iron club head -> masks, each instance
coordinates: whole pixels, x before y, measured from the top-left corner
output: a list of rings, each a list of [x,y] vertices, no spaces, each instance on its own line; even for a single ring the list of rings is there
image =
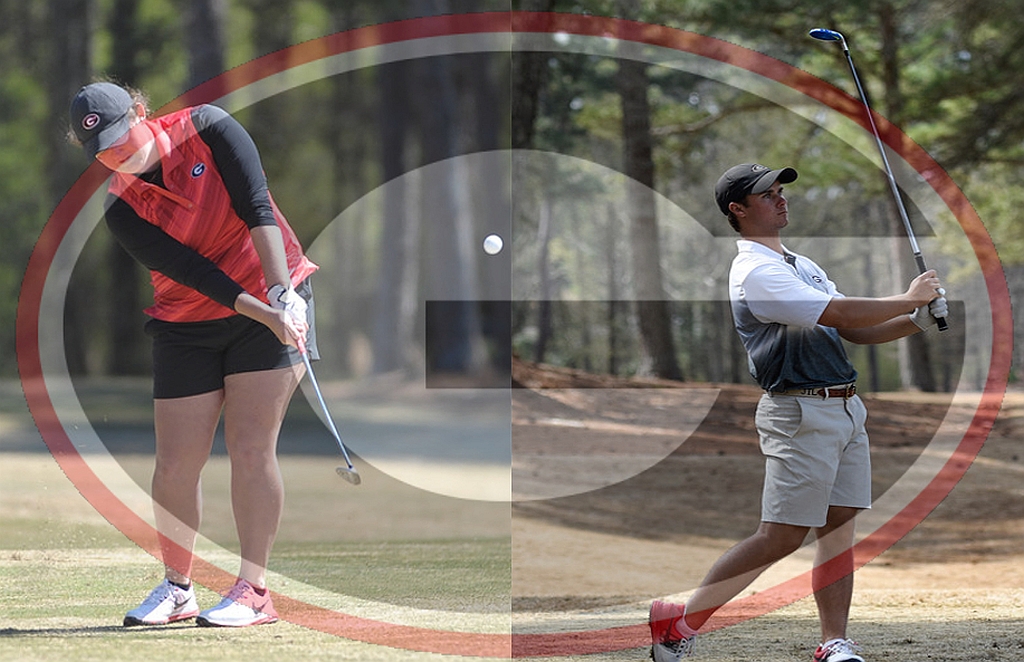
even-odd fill
[[[307,375],[313,387],[331,433],[335,440],[348,466],[338,466],[335,471],[350,484],[357,485],[361,484],[361,478],[349,458],[348,453],[327,407],[307,354],[302,347],[300,351],[306,368]]]
[[[335,469],[338,475],[348,482],[354,485],[359,485],[361,482],[361,478],[358,472],[354,467],[343,466],[339,466]]]

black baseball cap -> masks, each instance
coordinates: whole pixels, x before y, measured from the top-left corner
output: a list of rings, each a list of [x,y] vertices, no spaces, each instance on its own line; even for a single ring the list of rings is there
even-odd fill
[[[774,170],[759,164],[740,164],[730,168],[720,177],[715,187],[715,198],[718,205],[723,214],[729,215],[728,205],[733,202],[742,202],[747,195],[766,192],[776,181],[786,185],[796,180],[798,175],[797,171],[790,167]]]
[[[71,101],[70,114],[72,129],[90,158],[94,158],[97,153],[108,148],[128,131],[130,127],[128,113],[133,103],[132,97],[126,90],[115,84],[106,82],[99,82],[83,86]]]

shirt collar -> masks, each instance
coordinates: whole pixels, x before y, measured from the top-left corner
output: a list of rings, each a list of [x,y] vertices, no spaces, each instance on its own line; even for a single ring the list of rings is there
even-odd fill
[[[784,257],[770,248],[758,242],[744,239],[738,239],[736,243],[739,253],[746,252],[755,253],[770,257],[774,259],[782,260]],[[783,249],[787,254],[796,255],[786,247],[783,244]]]
[[[165,172],[169,171],[182,162],[184,158],[178,146],[174,145],[170,136],[164,128],[158,124],[154,126],[154,130],[157,146]]]

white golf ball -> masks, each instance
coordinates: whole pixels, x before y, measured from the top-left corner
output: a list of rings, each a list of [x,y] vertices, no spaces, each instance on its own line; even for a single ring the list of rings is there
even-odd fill
[[[495,234],[490,234],[483,240],[483,250],[489,255],[495,255],[501,251],[503,247],[503,241],[501,237]]]

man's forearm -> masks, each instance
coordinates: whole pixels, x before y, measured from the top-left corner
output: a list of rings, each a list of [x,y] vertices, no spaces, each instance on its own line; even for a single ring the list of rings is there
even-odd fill
[[[921,331],[919,327],[912,321],[908,315],[902,315],[895,318],[870,327],[858,328],[837,328],[841,337],[850,342],[857,344],[877,344],[884,343],[908,336]]]
[[[879,298],[847,297],[837,297],[832,299],[818,319],[819,324],[840,329],[867,329],[909,314],[917,307],[905,294]]]

